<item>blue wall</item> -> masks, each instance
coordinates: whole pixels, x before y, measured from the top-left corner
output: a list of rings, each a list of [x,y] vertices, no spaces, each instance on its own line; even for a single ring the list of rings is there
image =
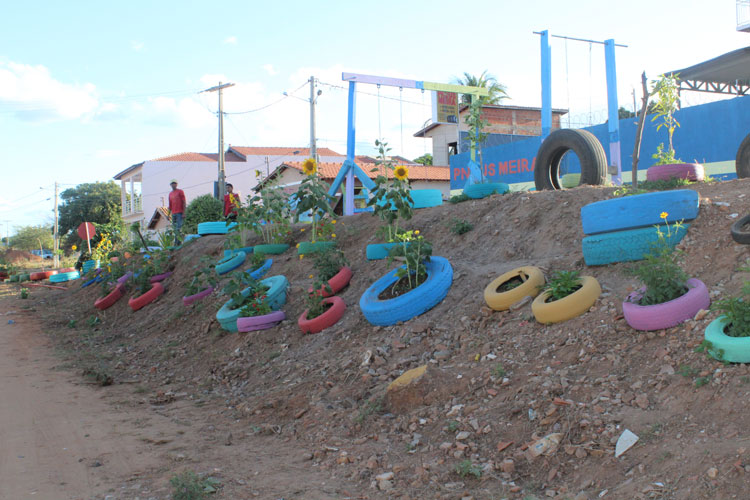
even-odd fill
[[[750,97],[738,97],[732,99],[686,108],[674,114],[681,126],[675,131],[673,139],[677,157],[686,162],[708,163],[734,160],[740,143],[750,132]],[[534,159],[541,142],[540,136],[524,140],[482,149],[482,164],[485,177],[494,182],[516,183],[533,182]],[[657,134],[656,127],[660,121],[652,122],[648,115],[644,128],[640,154],[639,170],[645,170],[655,162],[651,157],[656,152],[658,144],[668,142],[668,133],[663,127]],[[634,142],[637,126],[637,118],[620,120],[622,168],[625,173],[631,171]],[[450,157],[451,175],[451,189],[461,189],[468,178],[468,163],[471,155],[467,152]],[[609,160],[608,127],[605,123],[583,129],[592,132],[602,144]],[[581,171],[575,159],[571,158],[560,168],[564,172]],[[734,177],[731,173],[725,178]]]

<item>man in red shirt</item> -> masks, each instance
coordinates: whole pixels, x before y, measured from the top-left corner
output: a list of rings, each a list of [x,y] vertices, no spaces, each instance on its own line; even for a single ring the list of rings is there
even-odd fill
[[[178,245],[180,243],[178,234],[180,233],[183,223],[186,204],[186,198],[184,192],[177,187],[178,183],[176,179],[172,179],[170,183],[172,190],[169,194],[168,198],[169,202],[168,207],[171,213],[172,223],[173,228],[175,231],[175,244]]]
[[[233,185],[229,183],[226,184],[227,193],[224,197],[224,216],[229,220],[236,220],[238,214],[237,210],[240,205],[240,198],[239,194],[233,194]]]

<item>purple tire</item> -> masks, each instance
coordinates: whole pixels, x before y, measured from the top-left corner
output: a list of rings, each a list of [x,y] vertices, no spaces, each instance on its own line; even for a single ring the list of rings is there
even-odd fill
[[[284,311],[274,311],[266,315],[253,317],[241,317],[237,318],[237,326],[238,332],[248,332],[271,328],[286,318]]]
[[[209,287],[204,290],[196,294],[188,296],[183,297],[183,305],[188,306],[200,300],[201,300],[209,295],[214,291],[214,287]]]
[[[162,274],[156,275],[150,278],[150,283],[154,283],[163,281],[164,280],[173,274],[172,272],[167,272]]]
[[[685,179],[692,181],[703,181],[705,176],[703,165],[694,163],[693,164],[682,163],[678,164],[672,164],[653,166],[647,169],[647,181],[668,180],[674,178]]]
[[[117,283],[121,285],[128,281],[133,275],[133,272],[129,272],[131,271],[128,272],[119,278],[117,279]]]
[[[678,298],[665,303],[645,306],[639,305],[629,300],[639,300],[646,288],[642,288],[631,293],[623,304],[623,314],[628,324],[633,328],[640,331],[653,331],[672,327],[694,317],[699,310],[708,308],[710,304],[710,297],[707,288],[703,282],[697,279],[692,278],[687,281],[688,292]]]

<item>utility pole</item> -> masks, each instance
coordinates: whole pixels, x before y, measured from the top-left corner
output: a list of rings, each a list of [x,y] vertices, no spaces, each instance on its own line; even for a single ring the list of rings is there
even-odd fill
[[[269,156],[265,156],[266,173],[266,177],[268,177],[270,174]]]
[[[317,160],[316,134],[315,127],[315,103],[316,99],[315,84],[315,79],[312,75],[309,80],[310,86],[310,157]]]
[[[218,167],[219,200],[223,200],[226,191],[225,178],[224,151],[223,128],[223,89],[234,86],[234,83],[229,83],[223,84],[219,81],[219,85],[204,90],[199,93],[218,91],[218,99],[219,103],[218,116],[219,120],[218,131],[219,138],[218,143],[219,154]]]
[[[59,258],[58,254],[59,248],[58,219],[58,183],[56,180],[55,184],[54,205],[54,224],[53,235],[54,239],[53,252],[53,265],[55,268],[59,267]]]
[[[6,224],[6,246],[8,250],[10,248],[9,241],[9,225],[10,220],[4,220],[4,221]]]

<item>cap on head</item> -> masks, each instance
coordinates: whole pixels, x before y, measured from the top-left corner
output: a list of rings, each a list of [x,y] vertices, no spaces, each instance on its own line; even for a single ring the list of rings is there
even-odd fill
[[[170,185],[173,184],[178,184],[178,183],[177,179],[173,179],[170,181]]]

